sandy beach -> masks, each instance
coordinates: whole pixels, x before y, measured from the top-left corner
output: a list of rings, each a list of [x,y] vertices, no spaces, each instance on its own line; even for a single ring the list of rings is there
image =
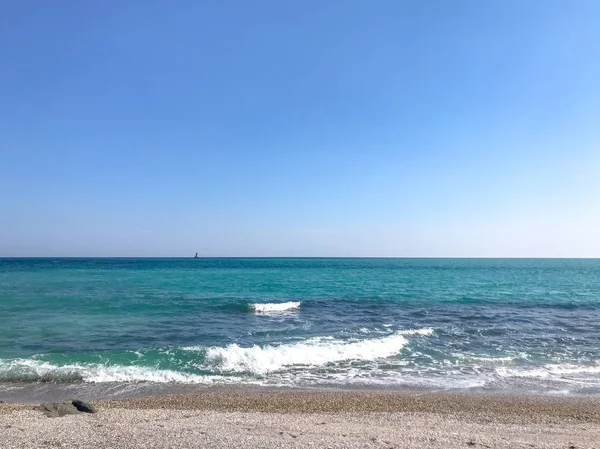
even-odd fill
[[[443,448],[466,447],[497,448],[600,448],[600,401],[593,398],[420,393],[345,391],[210,391],[201,394],[148,397],[122,400],[94,401],[99,413],[70,415],[57,418],[48,418],[28,404],[0,404],[0,445],[3,449],[53,447],[76,448],[167,448],[205,447],[294,448]]]

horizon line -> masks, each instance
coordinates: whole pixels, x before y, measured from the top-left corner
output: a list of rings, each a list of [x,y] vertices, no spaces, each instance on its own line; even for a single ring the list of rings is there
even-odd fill
[[[194,260],[207,259],[446,259],[450,260],[463,259],[520,259],[524,260],[528,259],[551,260],[571,260],[575,259],[586,260],[593,260],[600,259],[600,256],[596,257],[583,257],[579,256],[573,257],[557,257],[547,256],[543,257],[535,256],[198,256],[197,258],[193,256],[4,256],[0,255],[0,260],[3,259],[190,259]]]

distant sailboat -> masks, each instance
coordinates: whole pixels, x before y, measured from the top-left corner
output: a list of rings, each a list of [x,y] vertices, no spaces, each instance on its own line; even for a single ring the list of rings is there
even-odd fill
[[[198,258],[198,253],[196,252],[194,259],[198,259],[199,257]]]

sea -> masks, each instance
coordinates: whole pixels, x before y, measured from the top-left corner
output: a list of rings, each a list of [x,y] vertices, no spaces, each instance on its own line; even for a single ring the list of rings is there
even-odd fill
[[[77,258],[0,259],[0,395],[19,388],[66,386],[95,388],[99,395],[131,393],[159,386],[176,389],[212,386],[372,389],[467,392],[491,392],[554,395],[600,395],[600,259],[493,259],[285,258]]]

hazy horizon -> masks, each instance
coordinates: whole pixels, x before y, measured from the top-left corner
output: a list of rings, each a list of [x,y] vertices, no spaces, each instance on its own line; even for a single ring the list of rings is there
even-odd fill
[[[417,256],[410,257],[396,256],[366,256],[362,257],[348,256],[248,256],[206,256],[198,255],[197,259],[282,259],[390,259],[417,260],[421,259],[426,260],[522,260],[600,260],[600,257],[501,257],[439,257]],[[0,256],[0,259],[10,260],[19,259],[196,259],[194,256],[138,256],[132,255],[130,256],[5,256]]]

